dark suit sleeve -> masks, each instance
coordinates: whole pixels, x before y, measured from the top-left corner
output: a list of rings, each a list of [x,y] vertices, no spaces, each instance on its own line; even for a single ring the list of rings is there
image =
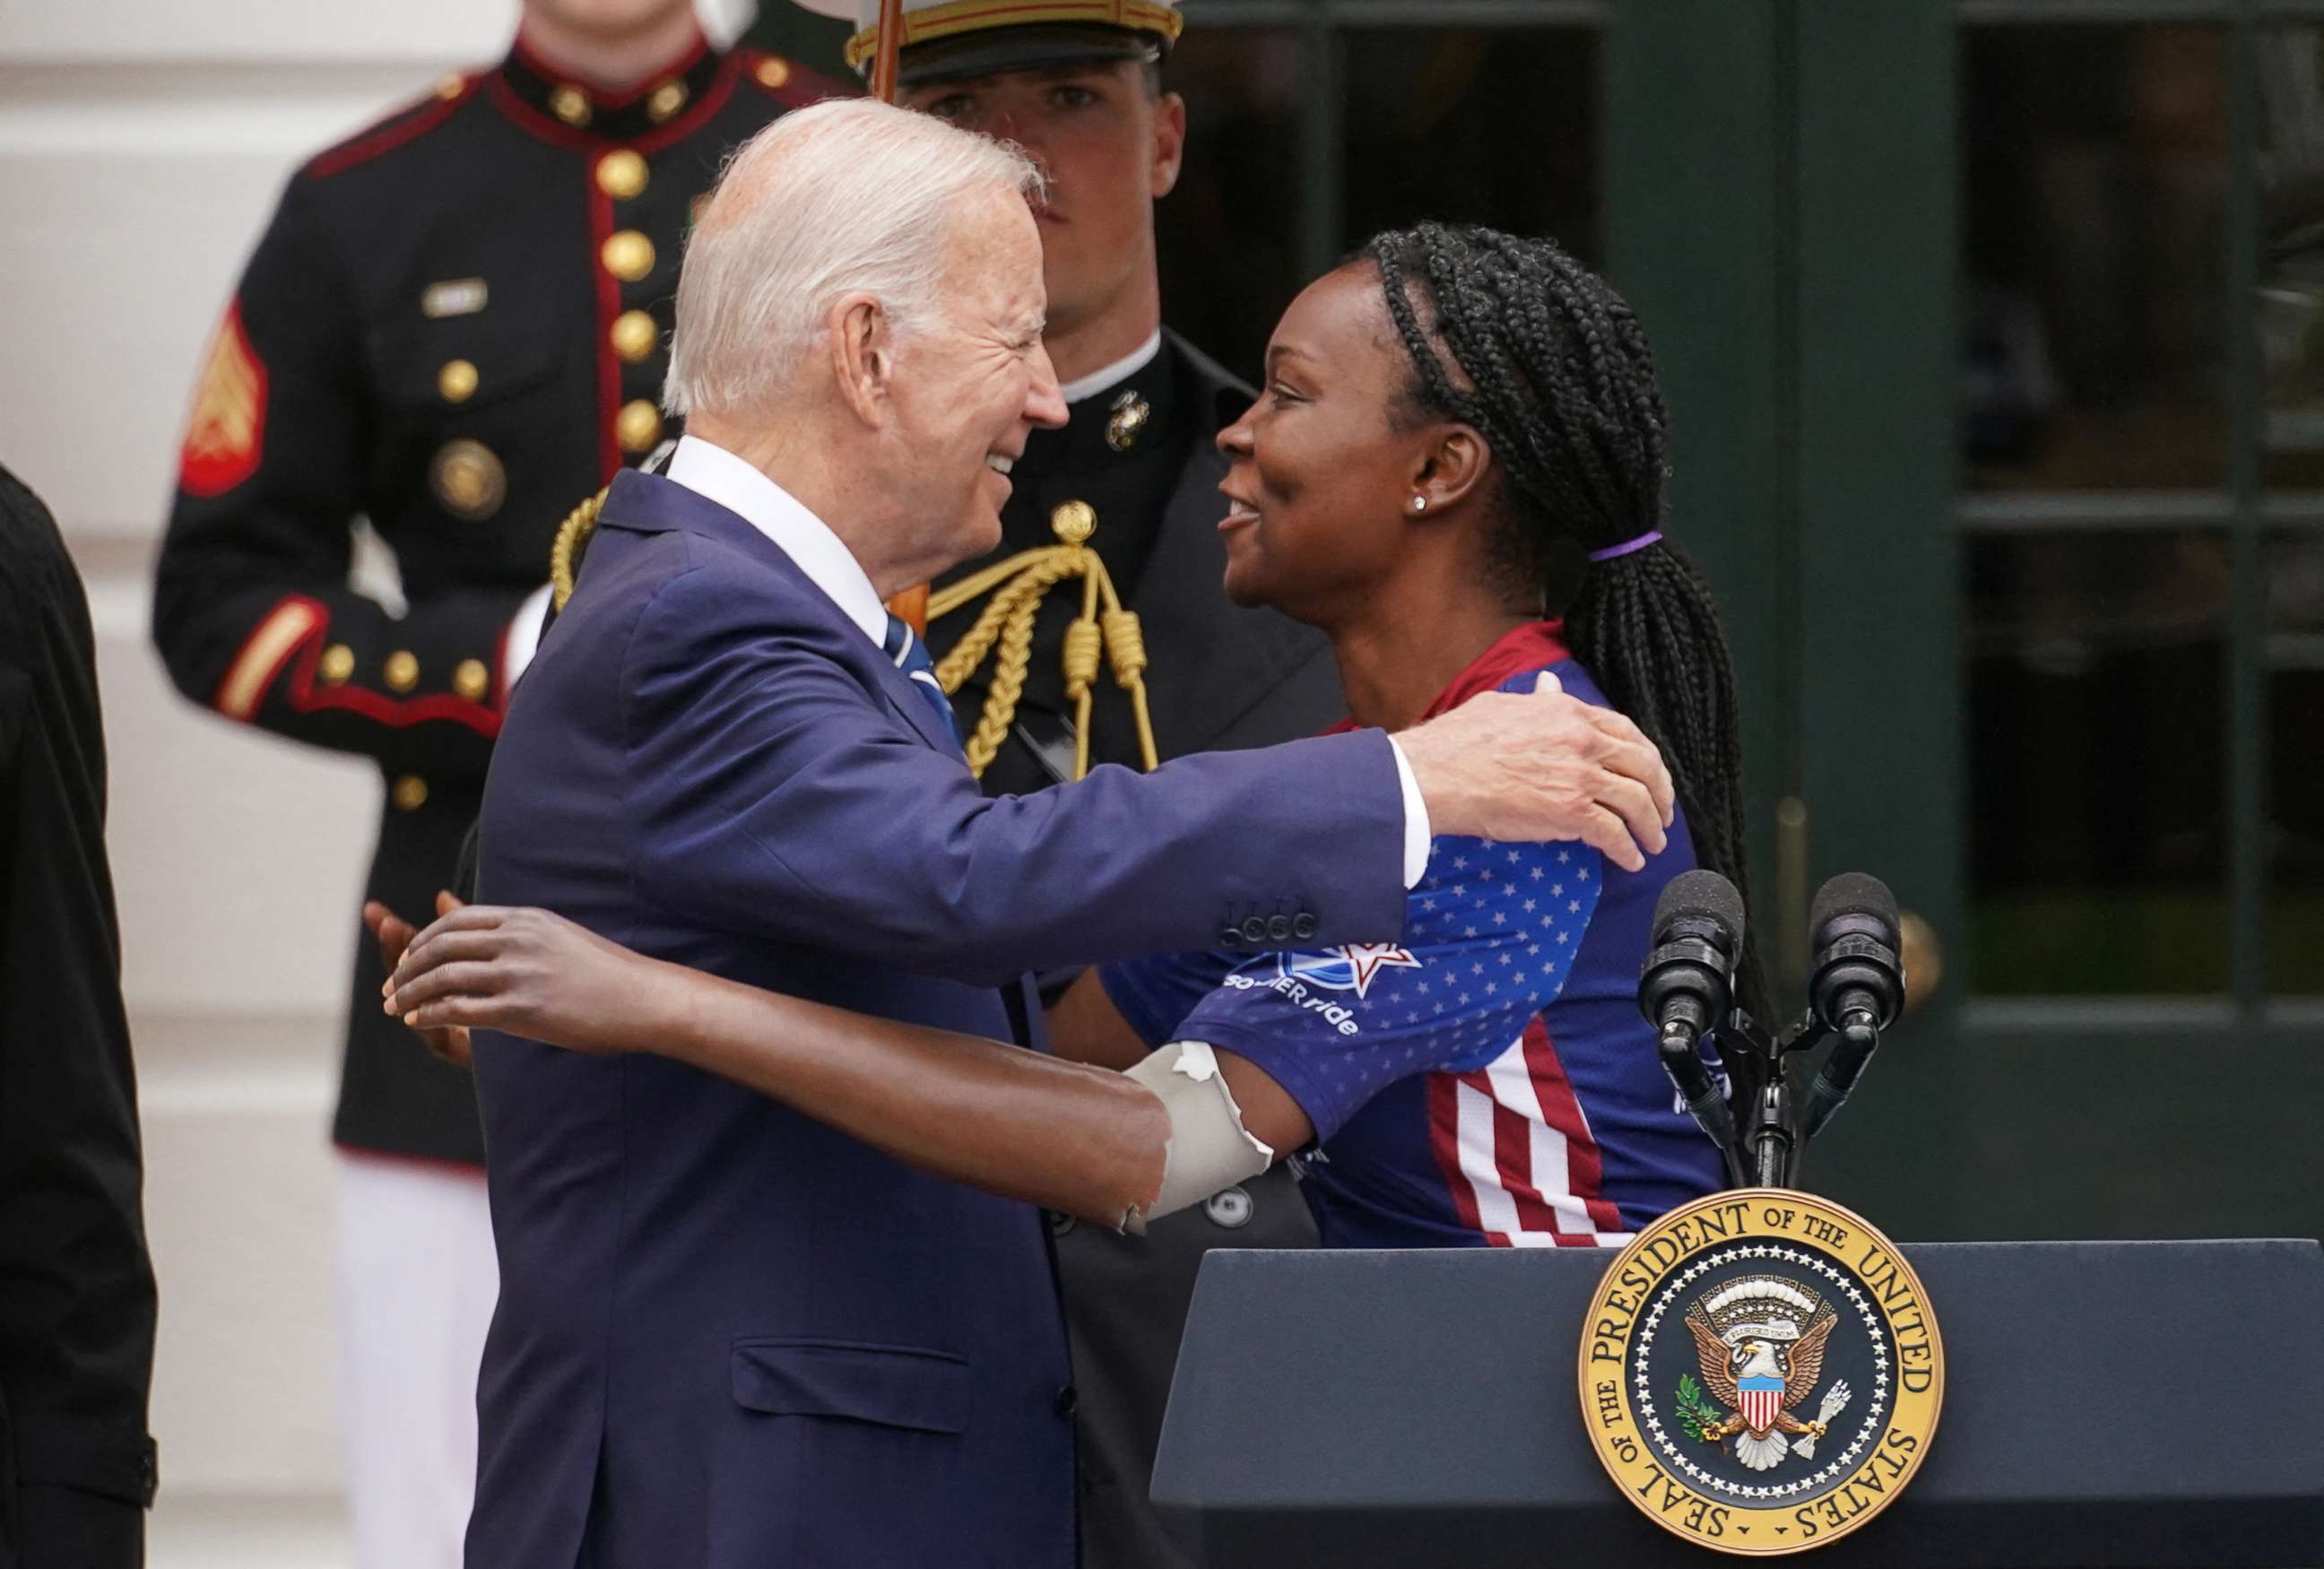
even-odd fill
[[[522,590],[463,588],[411,596],[402,619],[347,587],[353,519],[366,509],[374,407],[364,378],[365,340],[346,269],[319,211],[317,182],[304,174],[292,181],[207,354],[181,453],[180,485],[158,566],[153,637],[174,681],[185,695],[233,718],[322,746],[371,754],[390,769],[423,769],[435,777],[481,777],[501,722],[500,665],[503,633],[525,596]]]
[[[143,1510],[153,1486],[153,1453],[146,1424],[156,1297],[142,1224],[140,1151],[132,1060],[119,983],[117,924],[103,840],[104,757],[86,605],[47,515],[0,471],[0,1474],[9,1484],[18,1569],[124,1569],[142,1561]]]
[[[826,651],[766,629],[763,615],[699,571],[675,578],[643,613],[630,646],[624,682],[635,876],[643,893],[687,922],[853,954],[974,983],[996,983],[1027,971],[1219,943],[1228,925],[1279,917],[1311,946],[1395,939],[1404,925],[1402,799],[1391,748],[1379,731],[1302,741],[1263,751],[1181,759],[1147,775],[1111,766],[1031,797],[985,798],[957,758],[939,754]],[[1288,946],[1290,932],[1251,946]]]

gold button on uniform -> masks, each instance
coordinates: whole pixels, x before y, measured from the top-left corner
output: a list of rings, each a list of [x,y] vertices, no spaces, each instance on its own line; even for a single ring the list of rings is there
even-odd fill
[[[428,787],[425,780],[419,776],[407,774],[400,777],[395,780],[392,789],[392,798],[397,808],[408,812],[416,810],[425,803],[428,798]]]
[[[466,88],[466,78],[460,74],[453,73],[441,78],[433,90],[438,97],[447,101],[459,97]]]
[[[645,189],[650,175],[644,158],[633,151],[622,149],[607,153],[596,165],[595,178],[602,191],[614,199],[632,199]]]
[[[622,448],[632,453],[644,452],[650,449],[660,438],[663,423],[659,411],[651,401],[638,399],[626,403],[620,411],[616,422],[616,435]]]
[[[632,363],[642,361],[651,355],[659,340],[659,328],[653,317],[644,310],[632,309],[622,313],[613,322],[610,331],[612,346],[621,359]]]
[[[682,81],[672,80],[656,88],[648,98],[647,108],[650,117],[658,124],[667,121],[683,108],[687,97],[687,89]]]
[[[606,239],[601,250],[601,258],[606,270],[623,281],[636,281],[643,279],[653,270],[656,252],[651,240],[642,233],[632,229],[614,233]]]
[[[758,80],[762,86],[770,89],[781,88],[792,76],[792,68],[786,60],[776,56],[770,56],[759,61],[754,73]]]
[[[1054,534],[1065,544],[1075,545],[1085,542],[1094,532],[1097,521],[1095,511],[1087,502],[1076,499],[1065,502],[1053,511],[1050,521]]]
[[[460,662],[455,669],[454,687],[458,695],[472,702],[483,702],[490,688],[490,676],[485,665],[480,660],[470,659]]]
[[[356,661],[353,650],[345,644],[333,644],[325,651],[318,662],[318,672],[320,679],[329,685],[344,684],[354,673]]]
[[[408,692],[417,685],[420,674],[420,666],[416,656],[408,651],[398,651],[388,657],[383,668],[384,681],[389,688],[399,692]]]
[[[464,359],[454,359],[443,365],[438,376],[438,391],[445,401],[453,403],[462,402],[474,393],[478,384],[478,370],[473,363]]]
[[[577,128],[587,125],[591,117],[591,109],[586,94],[576,88],[568,85],[556,88],[550,97],[550,107],[558,119],[567,125]]]

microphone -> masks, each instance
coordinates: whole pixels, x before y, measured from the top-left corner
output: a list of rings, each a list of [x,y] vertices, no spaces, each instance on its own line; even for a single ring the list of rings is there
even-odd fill
[[[1734,967],[1742,950],[1746,922],[1742,900],[1732,883],[1716,872],[1698,869],[1672,879],[1658,900],[1653,920],[1651,950],[1641,974],[1638,994],[1639,1011],[1657,1029],[1657,1051],[1678,1094],[1699,1126],[1729,1159],[1730,1169],[1739,1171],[1739,1154],[1732,1113],[1722,1090],[1696,1049],[1702,1036],[1716,1029],[1731,1010]]]
[[[1803,1114],[1803,1136],[1812,1139],[1846,1101],[1879,1042],[1879,1032],[1894,1022],[1904,1004],[1905,982],[1898,956],[1899,920],[1895,897],[1880,880],[1862,873],[1843,873],[1824,883],[1811,908],[1811,942],[1817,954],[1810,992],[1814,1018],[1839,1038],[1811,1086]]]

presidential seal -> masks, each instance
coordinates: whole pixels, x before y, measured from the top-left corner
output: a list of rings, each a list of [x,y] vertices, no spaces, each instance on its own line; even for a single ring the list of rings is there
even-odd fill
[[[1810,1195],[1777,1188],[1722,1192],[1673,1212],[1637,1237],[1612,1263],[1593,1298],[1579,1354],[1583,1420],[1599,1457],[1629,1501],[1668,1529],[1708,1548],[1737,1555],[1783,1555],[1825,1545],[1869,1520],[1913,1480],[1936,1426],[1944,1388],[1941,1341],[1919,1281],[1895,1245],[1851,1211]]]

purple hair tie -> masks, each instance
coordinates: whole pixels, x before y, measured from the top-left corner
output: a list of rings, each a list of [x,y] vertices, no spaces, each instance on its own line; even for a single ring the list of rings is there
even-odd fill
[[[1643,549],[1661,540],[1665,537],[1661,531],[1654,531],[1607,549],[1590,552],[1587,558],[1592,563],[1600,562],[1626,556]]]

